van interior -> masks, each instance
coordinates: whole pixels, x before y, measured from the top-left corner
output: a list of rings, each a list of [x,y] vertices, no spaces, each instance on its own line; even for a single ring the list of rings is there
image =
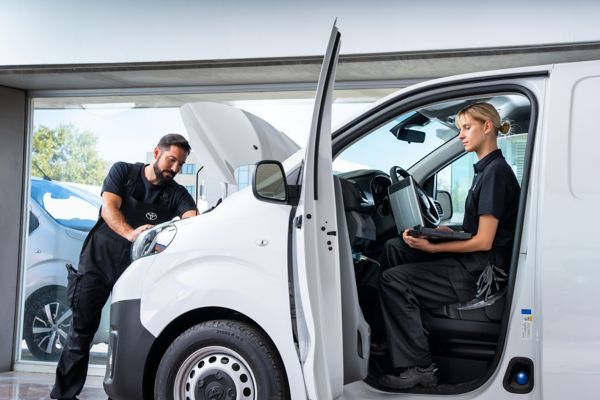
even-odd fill
[[[456,113],[470,103],[484,101],[493,104],[500,113],[502,121],[507,120],[511,123],[511,132],[498,137],[498,144],[521,185],[526,172],[526,156],[532,110],[529,98],[521,93],[499,93],[483,96],[458,98],[436,102],[400,113],[362,134],[336,154],[333,167],[339,229],[344,317],[344,340],[355,349],[357,341],[353,318],[360,318],[360,312],[371,328],[372,349],[368,359],[368,374],[365,380],[370,386],[389,391],[377,384],[380,375],[394,372],[384,346],[384,329],[377,317],[378,298],[377,285],[380,269],[379,263],[384,243],[399,234],[390,205],[388,189],[392,181],[390,174],[397,173],[399,166],[411,173],[435,206],[441,220],[440,225],[447,225],[456,230],[461,230],[465,199],[473,177],[473,165],[477,160],[473,154],[465,153],[454,122]],[[438,364],[440,384],[432,388],[416,387],[407,391],[415,393],[454,394],[468,392],[485,382],[497,365],[506,329],[510,295],[510,276],[506,282],[499,282],[492,295],[483,302],[476,298],[466,310],[463,304],[441,304],[435,309],[422,310],[422,319],[434,361]],[[509,273],[514,276],[516,265],[514,258]]]

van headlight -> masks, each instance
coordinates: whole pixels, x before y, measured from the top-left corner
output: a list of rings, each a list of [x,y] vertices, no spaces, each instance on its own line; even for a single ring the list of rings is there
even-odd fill
[[[177,231],[175,224],[171,221],[169,221],[140,233],[132,245],[131,255],[132,261],[134,261],[142,257],[159,253],[165,250],[173,240],[176,235]]]

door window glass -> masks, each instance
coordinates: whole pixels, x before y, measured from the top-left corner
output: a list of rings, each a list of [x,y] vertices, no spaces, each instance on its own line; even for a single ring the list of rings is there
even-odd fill
[[[478,161],[474,153],[467,153],[462,156],[438,172],[437,177],[437,190],[441,190],[449,192],[451,196],[453,213],[452,218],[445,223],[456,225],[461,225],[463,220],[465,202],[474,174],[473,165]],[[522,181],[528,133],[516,133],[498,137],[498,146],[502,151],[504,157],[513,170],[520,184]]]
[[[334,171],[341,176],[359,181],[358,176],[367,171],[375,170],[377,175],[388,174],[392,166],[399,166],[410,172],[416,164],[425,159],[429,170],[421,183],[423,185],[433,176],[435,184],[428,186],[429,195],[435,195],[434,190],[447,191],[451,196],[453,212],[451,220],[444,222],[452,224],[462,224],[465,200],[474,175],[473,165],[477,160],[475,153],[465,153],[458,137],[458,129],[455,125],[455,115],[467,105],[478,101],[491,103],[498,111],[503,122],[507,120],[511,123],[511,131],[506,135],[498,136],[498,146],[520,182],[522,181],[531,111],[529,101],[525,96],[518,94],[501,94],[494,96],[472,97],[433,103],[420,108],[407,111],[387,121],[343,150],[334,161]],[[380,177],[370,183],[362,184],[364,198],[378,206],[384,205],[387,192]]]

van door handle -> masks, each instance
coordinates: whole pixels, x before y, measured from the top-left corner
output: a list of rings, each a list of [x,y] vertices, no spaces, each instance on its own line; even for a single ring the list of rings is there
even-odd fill
[[[302,225],[302,215],[298,215],[294,220],[294,225],[297,229],[301,229]]]

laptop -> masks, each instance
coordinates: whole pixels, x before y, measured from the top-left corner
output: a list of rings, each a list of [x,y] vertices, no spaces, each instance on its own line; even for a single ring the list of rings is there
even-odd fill
[[[459,231],[448,231],[427,227],[423,218],[414,180],[412,176],[408,176],[400,181],[392,184],[388,189],[390,202],[396,225],[400,235],[406,229],[410,229],[409,233],[413,236],[426,236],[427,238],[445,240],[466,240],[472,237],[471,233]]]

